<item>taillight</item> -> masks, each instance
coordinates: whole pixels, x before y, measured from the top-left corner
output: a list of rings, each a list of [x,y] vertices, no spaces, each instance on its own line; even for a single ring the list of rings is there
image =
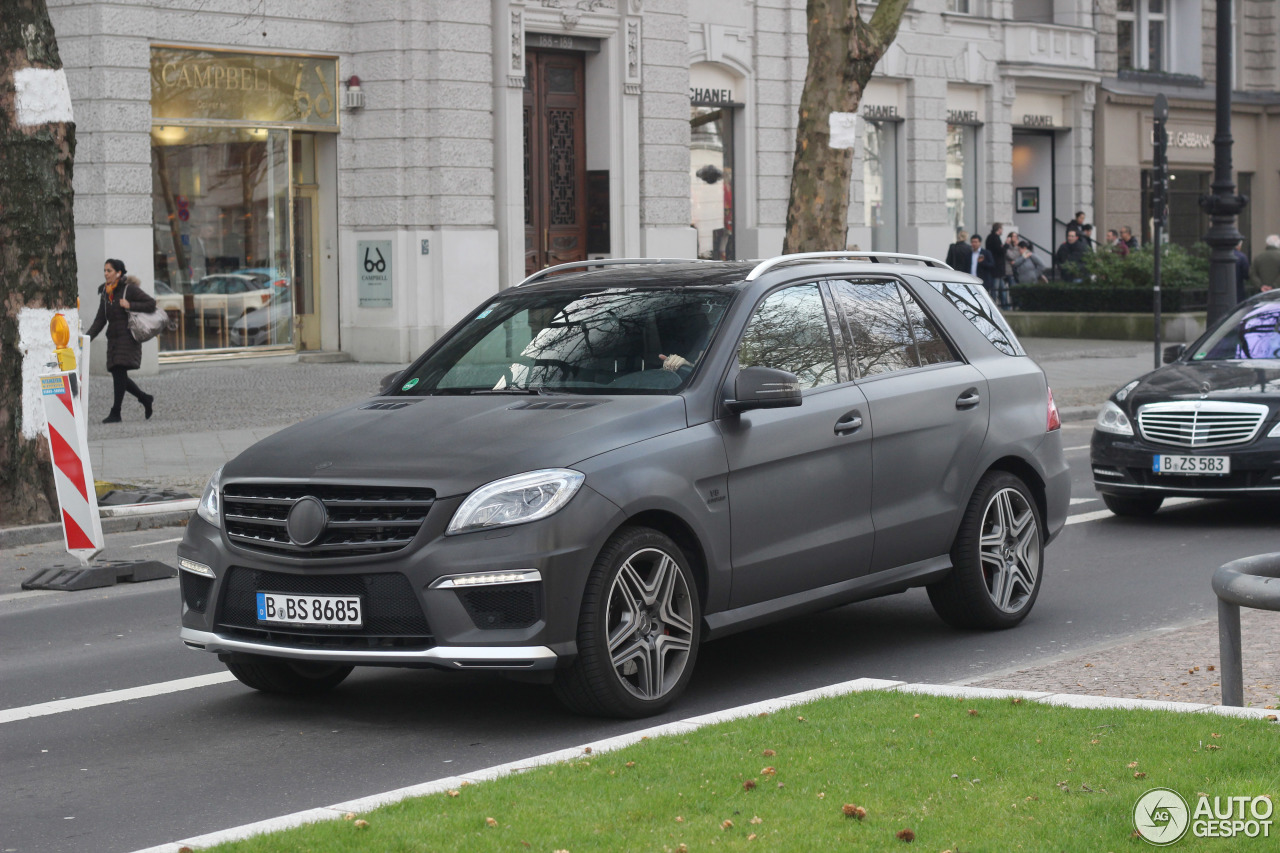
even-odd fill
[[[1061,428],[1061,420],[1050,388],[1048,391],[1047,414],[1047,431],[1050,432]]]

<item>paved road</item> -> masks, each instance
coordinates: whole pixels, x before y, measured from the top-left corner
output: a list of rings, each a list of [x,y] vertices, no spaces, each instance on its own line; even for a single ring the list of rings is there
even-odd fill
[[[24,708],[51,701],[211,675],[215,684],[10,722],[0,710],[0,852],[123,851],[492,765],[653,724],[583,719],[565,715],[545,687],[430,671],[363,669],[322,700],[296,700],[264,696],[227,681],[213,656],[184,650],[177,641],[177,581],[160,581],[101,592],[0,595],[0,709]],[[667,719],[675,719],[862,676],[933,682],[970,681],[1138,637],[1213,615],[1210,571],[1225,560],[1273,549],[1275,507],[1192,502],[1164,509],[1152,520],[1110,518],[1094,498],[1087,470],[1088,425],[1068,424],[1064,433],[1074,471],[1077,519],[1047,551],[1046,585],[1032,616],[1017,630],[995,633],[953,632],[934,616],[922,591],[849,606],[707,644],[690,690]],[[112,535],[109,556],[173,558],[173,528]],[[4,551],[0,557],[30,567],[58,557],[57,543]]]

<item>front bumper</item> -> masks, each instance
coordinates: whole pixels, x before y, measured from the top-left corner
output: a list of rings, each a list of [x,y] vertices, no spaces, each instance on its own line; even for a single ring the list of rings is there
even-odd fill
[[[182,569],[182,641],[189,647],[223,655],[252,655],[301,661],[320,661],[361,665],[521,671],[549,669],[577,654],[576,637],[583,590],[600,549],[622,519],[620,509],[585,485],[560,512],[539,522],[445,537],[442,531],[462,499],[437,499],[410,545],[392,553],[352,558],[308,558],[267,554],[229,543],[222,530],[193,515],[177,556],[210,567],[213,578]],[[366,624],[360,629],[322,628],[258,623],[251,602],[255,591],[321,595],[365,595]],[[537,581],[460,587],[441,581],[454,575],[523,574]],[[503,618],[503,598],[520,604],[520,618]]]
[[[1091,442],[1091,465],[1095,489],[1102,494],[1127,495],[1149,494],[1170,497],[1223,498],[1274,495],[1280,495],[1280,439],[1262,438],[1245,445],[1209,448],[1188,448],[1150,443],[1138,436],[1121,436],[1094,430]],[[1226,476],[1154,474],[1152,461],[1158,453],[1193,456],[1230,456],[1232,472]]]
[[[404,666],[434,666],[458,670],[493,669],[505,670],[518,669],[538,670],[554,668],[559,657],[556,652],[546,646],[439,646],[429,649],[401,651],[387,650],[379,651],[334,653],[328,650],[291,647],[284,645],[250,641],[183,627],[179,636],[189,648],[222,654],[249,654],[293,660],[339,662],[361,665]]]

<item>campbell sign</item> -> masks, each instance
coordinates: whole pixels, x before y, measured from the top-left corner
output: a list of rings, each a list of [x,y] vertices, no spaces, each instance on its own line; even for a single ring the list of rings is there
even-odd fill
[[[155,46],[151,51],[152,121],[229,121],[332,131],[338,130],[337,58],[331,57],[234,52]]]

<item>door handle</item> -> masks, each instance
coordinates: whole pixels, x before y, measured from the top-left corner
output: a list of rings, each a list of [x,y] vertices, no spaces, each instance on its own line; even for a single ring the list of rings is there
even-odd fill
[[[863,419],[857,409],[839,418],[834,427],[834,431],[836,435],[850,434],[859,430],[863,425]]]
[[[970,388],[963,392],[956,400],[956,408],[959,410],[965,410],[974,408],[980,403],[981,398],[976,388]]]

